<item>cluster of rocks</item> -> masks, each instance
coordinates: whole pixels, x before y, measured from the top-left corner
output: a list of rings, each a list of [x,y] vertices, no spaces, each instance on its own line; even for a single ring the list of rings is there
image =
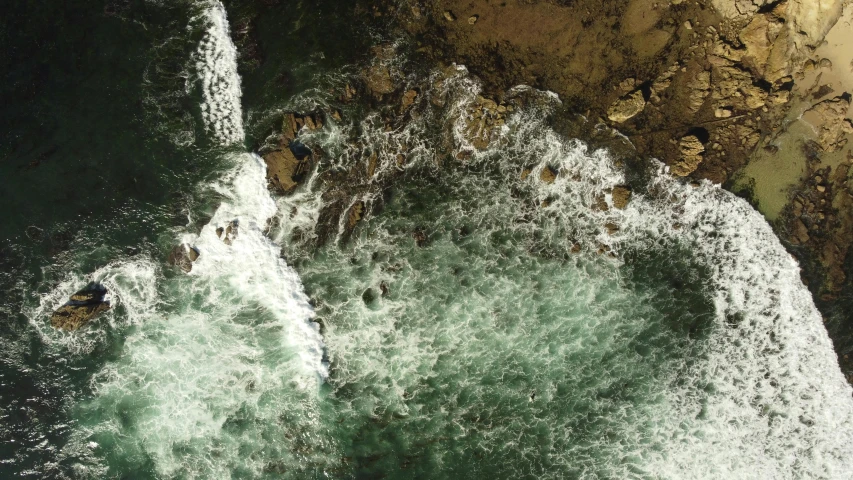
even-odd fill
[[[506,115],[512,112],[515,107],[502,103],[498,103],[491,99],[478,96],[475,102],[471,103],[466,113],[465,122],[465,127],[463,133],[467,139],[475,149],[480,150],[486,149],[492,141],[501,127],[505,125],[506,121]]]
[[[72,295],[68,301],[51,315],[50,320],[51,327],[68,331],[74,331],[79,329],[101,313],[110,309],[110,303],[106,298],[108,292],[107,288],[100,284],[96,283],[90,283],[89,285]]]
[[[850,248],[850,239],[853,235],[853,186],[849,185],[850,162],[833,168],[825,167],[810,171],[806,186],[795,195],[790,207],[790,213],[787,217],[788,238],[793,245],[807,248],[816,253],[815,259],[825,273],[825,278],[819,287],[819,298],[824,301],[832,301],[836,299],[845,283],[847,278],[842,266]]]

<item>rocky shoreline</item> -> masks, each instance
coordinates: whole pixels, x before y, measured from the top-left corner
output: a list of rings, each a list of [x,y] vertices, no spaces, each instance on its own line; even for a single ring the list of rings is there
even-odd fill
[[[802,266],[804,279],[825,319],[845,374],[853,380],[853,297],[853,256],[848,253],[853,234],[853,188],[848,182],[853,153],[848,142],[853,137],[850,104],[853,87],[853,6],[839,0],[708,0],[624,0],[613,2],[546,0],[494,2],[441,0],[434,2],[390,2],[384,10],[418,46],[417,52],[438,64],[461,63],[484,82],[488,93],[496,98],[518,83],[554,91],[572,111],[595,124],[604,124],[626,135],[640,157],[661,159],[675,176],[709,180],[746,198],[767,217],[779,237]]]
[[[403,38],[413,62],[437,71],[464,64],[485,88],[471,113],[466,133],[475,149],[484,148],[513,105],[507,93],[519,83],[557,93],[573,119],[561,122],[563,133],[618,150],[626,160],[656,158],[668,165],[672,174],[691,181],[707,179],[749,200],[766,218],[802,267],[804,279],[823,314],[845,374],[853,380],[853,258],[847,251],[853,235],[853,189],[847,184],[853,151],[848,143],[853,134],[850,106],[853,84],[852,7],[839,0],[707,0],[621,0],[604,4],[587,0],[538,0],[491,2],[487,0],[426,2],[389,0],[353,7],[358,17],[387,31],[386,38]],[[364,198],[377,198],[401,172],[393,167],[377,165],[377,154],[352,144],[352,151],[364,156],[364,169],[346,172],[327,170],[317,173],[326,190],[315,239],[346,238],[362,217],[382,205],[365,203]],[[335,93],[341,106],[362,102],[381,112],[379,120],[386,132],[397,127],[434,84],[418,85],[393,62],[396,47],[385,43],[372,48],[362,73]],[[269,167],[271,188],[281,195],[293,191],[316,165],[323,152],[301,142],[298,133],[321,127],[328,120],[340,122],[340,109],[321,112],[289,112],[259,150]],[[628,146],[599,141],[594,132],[601,125],[617,130],[631,142]],[[631,189],[626,185],[618,194],[622,206],[630,199]],[[397,167],[406,163],[406,145],[399,145]],[[557,172],[541,172],[546,181]],[[248,39],[252,34],[243,28],[240,35]],[[242,54],[256,59],[251,48]]]

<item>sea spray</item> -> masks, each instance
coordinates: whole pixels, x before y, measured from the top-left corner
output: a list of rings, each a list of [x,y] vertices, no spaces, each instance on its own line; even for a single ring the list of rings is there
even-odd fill
[[[662,167],[636,188],[626,211],[615,208],[611,188],[628,180],[609,153],[557,135],[545,121],[555,96],[523,87],[509,93],[531,100],[499,129],[490,148],[478,151],[465,136],[465,120],[480,87],[460,68],[439,87],[421,89],[415,113],[390,129],[378,114],[368,114],[355,129],[361,142],[344,146],[344,136],[316,134],[337,169],[356,172],[374,152],[379,160],[375,184],[402,171],[406,175],[384,202],[384,212],[366,216],[347,243],[301,253],[300,272],[323,320],[329,365],[323,362],[323,344],[300,279],[279,257],[278,246],[262,235],[276,208],[266,191],[261,160],[246,153],[224,153],[230,172],[209,186],[223,201],[201,233],[176,238],[202,251],[190,275],[157,276],[157,304],[130,331],[121,356],[94,377],[94,398],[77,406],[77,431],[64,452],[84,476],[122,475],[195,478],[336,478],[378,476],[397,478],[842,478],[851,469],[851,400],[812,301],[798,279],[797,268],[760,216],[744,203],[712,185],[688,186],[669,178]],[[237,70],[217,62],[232,52],[223,10],[214,3],[209,30],[197,60],[207,104],[202,117],[214,141],[228,147],[242,141]],[[276,236],[292,252],[311,244],[294,241],[294,234],[317,223],[325,186],[315,174],[295,195],[278,201],[282,225]],[[539,180],[545,167],[559,173],[551,184]],[[370,191],[359,197],[369,205],[385,192]]]
[[[410,169],[412,173],[396,188],[379,216],[369,217],[342,251],[330,246],[299,265],[311,295],[320,299],[332,369],[335,409],[352,471],[396,477],[688,478],[844,478],[853,457],[853,404],[819,315],[793,261],[761,216],[743,201],[707,182],[693,187],[670,177],[662,165],[653,166],[624,211],[615,207],[612,188],[629,183],[624,170],[606,150],[591,151],[583,142],[564,138],[547,125],[546,117],[556,104],[553,94],[518,87],[508,96],[525,95],[524,108],[499,129],[489,149],[477,150],[467,137],[467,120],[480,88],[461,67],[437,89],[421,92],[439,111],[421,110],[402,128],[378,130],[362,127],[361,145],[343,168],[353,168],[375,151],[381,166]],[[413,131],[425,135],[421,121],[444,126],[451,134],[451,144],[439,135],[401,165],[395,159]],[[434,168],[442,153],[464,160]],[[546,168],[558,173],[553,184],[539,180]]]
[[[222,161],[229,169],[222,178],[203,188],[223,199],[209,223],[197,234],[184,233],[178,241],[192,245],[201,253],[190,274],[156,278],[163,300],[156,310],[149,309],[125,341],[121,357],[105,366],[93,379],[94,398],[77,406],[78,429],[66,450],[86,475],[99,475],[133,470],[154,476],[176,476],[188,478],[223,478],[235,475],[253,477],[285,471],[295,472],[323,470],[334,444],[320,433],[318,396],[321,383],[328,374],[318,325],[312,321],[313,312],[297,274],[280,258],[280,248],[263,234],[277,209],[268,191],[263,160],[253,154],[236,152],[234,146],[244,139],[235,49],[230,39],[224,7],[215,1],[203,12],[205,31],[195,59],[203,100],[201,115],[211,139],[223,146]]]

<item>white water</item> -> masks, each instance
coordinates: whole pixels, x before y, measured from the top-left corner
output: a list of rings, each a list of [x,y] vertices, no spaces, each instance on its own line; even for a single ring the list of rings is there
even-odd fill
[[[540,111],[513,116],[493,150],[474,154],[473,162],[497,162],[507,178],[516,179],[522,166],[536,164],[527,182],[512,182],[550,204],[536,210],[536,221],[557,231],[565,229],[590,252],[601,242],[617,252],[672,242],[689,247],[712,272],[717,319],[699,367],[685,370],[693,376],[661,385],[662,399],[624,417],[649,423],[624,426],[625,439],[595,439],[622,461],[603,470],[649,478],[847,478],[853,457],[853,401],[809,293],[799,280],[798,269],[761,216],[741,200],[708,183],[696,188],[678,183],[662,171],[652,180],[660,195],[635,195],[627,210],[593,211],[595,199],[626,179],[605,151],[589,152],[583,144],[562,139],[543,124]],[[337,441],[328,428],[318,387],[329,374],[322,357],[324,347],[299,278],[279,256],[279,247],[264,236],[267,221],[277,210],[267,191],[262,160],[253,155],[233,152],[228,159],[234,166],[213,188],[225,199],[198,236],[186,234],[175,240],[193,244],[202,252],[190,275],[165,280],[153,262],[120,263],[106,267],[94,275],[111,289],[117,306],[126,307],[131,328],[120,356],[93,379],[95,399],[79,407],[81,422],[66,455],[79,461],[81,474],[97,476],[151,462],[156,476],[198,478],[258,477],[267,472],[306,476],[308,470],[341,463]],[[457,325],[445,330],[441,319],[479,318],[453,306],[411,338],[395,338],[394,311],[367,309],[357,295],[346,305],[352,325],[378,328],[332,331],[330,349],[340,355],[337,384],[369,384],[380,377],[408,415],[411,404],[402,400],[402,385],[442,377],[429,366],[451,354],[460,356],[459,365],[487,349],[466,346],[476,333]],[[223,7],[216,1],[206,13],[210,25],[196,59],[204,96],[203,120],[214,139],[225,146],[243,141],[239,81]],[[397,146],[410,143],[416,128],[385,134],[379,127],[365,129],[368,140],[386,158],[379,170],[391,168]],[[463,75],[448,84],[457,102],[446,118],[455,120],[477,93],[477,86]],[[610,311],[589,321],[598,331],[587,340],[606,344],[619,336],[595,337],[618,330],[619,316]],[[342,418],[367,412],[370,420],[383,411],[382,398],[355,398],[353,411],[338,412]],[[567,274],[551,283],[576,287],[578,303],[593,302],[600,291]],[[65,281],[43,304],[40,317],[65,299],[83,279]],[[298,218],[303,225],[316,221],[319,195],[304,195],[310,215]],[[417,305],[442,302],[413,295],[401,309],[429,315]],[[563,171],[554,184],[541,184],[538,173],[547,165]],[[215,231],[236,221],[238,228],[229,246]],[[472,151],[455,122],[455,148]],[[572,452],[556,452],[554,463],[572,466]],[[538,332],[533,324],[515,333],[520,342]],[[419,144],[413,148],[427,162],[436,152]],[[44,336],[74,343],[77,337],[50,331]],[[507,282],[494,290],[507,298],[516,290]],[[487,317],[490,299],[469,308]],[[620,231],[612,236],[604,232],[606,222],[618,223]],[[486,439],[512,446],[512,439],[495,435]],[[476,388],[479,377],[452,386]],[[104,332],[102,324],[83,335],[96,337]],[[574,432],[553,432],[568,444]],[[345,269],[328,271],[333,282]],[[508,205],[491,205],[502,214]],[[572,247],[564,234],[562,248]]]
[[[231,40],[225,8],[218,0],[212,0],[204,11],[202,21],[206,25],[207,29],[196,53],[196,71],[201,84],[203,99],[201,107],[203,121],[208,132],[215,139],[224,145],[234,144],[244,140],[241,100],[242,95],[239,76],[237,72],[237,51]]]
[[[323,344],[311,307],[296,273],[280,258],[280,247],[266,237],[267,221],[277,213],[268,189],[263,160],[250,153],[232,152],[222,159],[232,167],[219,181],[205,187],[223,198],[213,217],[198,235],[185,233],[174,241],[195,246],[201,254],[189,274],[168,278],[148,267],[142,284],[130,289],[116,282],[105,282],[115,296],[114,309],[124,307],[133,321],[119,359],[106,365],[93,379],[94,399],[77,407],[81,421],[64,454],[76,459],[82,476],[97,476],[150,459],[157,476],[195,478],[225,478],[238,471],[255,478],[266,468],[303,468],[322,453],[327,442],[316,434],[318,388],[329,373],[323,358]],[[212,138],[226,148],[244,141],[235,49],[230,39],[224,8],[217,0],[203,13],[206,30],[197,54],[196,65],[203,95],[202,118]],[[70,281],[51,296],[52,304],[69,295]],[[104,323],[88,330],[103,341]],[[280,439],[274,446],[257,443],[260,437]],[[131,263],[114,267],[132,271],[139,267]],[[285,431],[302,433],[285,439]],[[231,227],[231,235],[216,232]],[[158,291],[156,303],[148,292]]]
[[[562,139],[541,123],[541,114],[515,116],[504,131],[504,141],[492,151],[474,155],[481,161],[494,161],[497,153],[508,175],[517,172],[523,161],[536,163],[528,185],[539,199],[551,202],[540,215],[584,232],[577,237],[592,251],[599,244],[609,245],[615,252],[644,245],[651,247],[671,241],[688,246],[712,272],[717,327],[709,343],[709,354],[700,373],[679,390],[669,391],[672,429],[658,454],[645,451],[644,470],[662,478],[849,478],[853,469],[853,400],[850,387],[840,372],[833,347],[810,294],[801,281],[797,262],[788,254],[763,217],[743,200],[706,181],[696,188],[672,178],[662,166],[648,187],[661,193],[654,197],[635,194],[627,209],[602,212],[591,208],[602,194],[612,207],[610,189],[625,182],[624,174],[605,151],[589,152],[584,144]],[[548,165],[562,172],[552,185],[538,181],[540,171]],[[461,120],[455,130],[458,149],[474,150],[463,137]],[[472,99],[478,87],[468,84],[459,107]],[[606,234],[605,223],[614,222],[621,228],[615,235]],[[697,393],[709,389],[712,393],[700,402]]]

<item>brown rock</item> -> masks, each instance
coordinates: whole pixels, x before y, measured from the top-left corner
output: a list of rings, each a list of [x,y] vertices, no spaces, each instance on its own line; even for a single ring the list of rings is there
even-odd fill
[[[445,10],[443,13],[443,17],[444,17],[446,21],[451,22],[455,21],[456,18],[454,14],[449,10]]]
[[[846,97],[841,96],[818,103],[803,114],[803,119],[814,126],[818,132],[818,143],[824,152],[833,152],[843,148],[846,144],[845,136],[853,133],[853,124],[847,117],[850,105],[849,101]]]
[[[86,324],[96,316],[110,308],[110,301],[105,301],[105,297],[108,292],[106,288],[102,285],[93,283],[72,295],[69,301],[58,309],[51,315],[50,320],[51,325],[55,328],[71,331],[77,330]]]
[[[630,94],[615,101],[608,110],[608,118],[612,121],[618,123],[622,123],[639,114],[644,108],[646,103],[642,91],[638,90]]]
[[[629,187],[623,186],[617,186],[613,188],[612,197],[613,206],[618,209],[625,209],[631,198],[632,192]]]
[[[267,178],[271,187],[281,194],[286,194],[291,192],[299,185],[294,178],[299,171],[301,163],[289,149],[285,149],[268,153],[262,157],[267,166]]]
[[[477,15],[473,15],[468,18],[468,22],[470,25],[474,25],[477,21],[479,18],[479,16]]]
[[[689,94],[689,99],[688,108],[692,113],[696,113],[699,109],[703,105],[711,87],[710,79],[711,80],[710,72],[706,71],[702,71],[696,75],[688,82]]]
[[[795,240],[795,243],[804,244],[808,243],[810,239],[806,225],[799,219],[795,219],[793,223],[793,240]]]
[[[704,147],[700,140],[694,135],[689,135],[682,138],[679,145],[680,149],[680,157],[671,167],[672,173],[677,176],[686,176],[696,170],[703,159]]]
[[[540,174],[540,178],[544,183],[551,184],[556,180],[557,173],[549,166],[545,166],[542,170]]]
[[[349,230],[352,230],[358,223],[363,218],[363,214],[365,205],[362,201],[358,201],[351,207],[347,215],[347,226]]]
[[[192,269],[192,264],[200,255],[197,249],[187,244],[182,244],[173,248],[168,257],[168,264],[179,267],[185,272],[189,273]],[[71,300],[76,300],[73,296]]]
[[[418,95],[417,91],[412,89],[407,91],[403,96],[402,103],[402,110],[405,110],[413,104],[415,100]]]
[[[608,235],[612,235],[616,233],[619,229],[618,225],[617,225],[613,223],[607,223],[606,225],[605,223],[605,228],[608,234]]]
[[[362,77],[368,90],[378,97],[392,92],[396,89],[392,77],[392,70],[389,63],[395,54],[393,46],[387,45],[374,47],[372,50],[373,56],[373,63],[362,73]]]

